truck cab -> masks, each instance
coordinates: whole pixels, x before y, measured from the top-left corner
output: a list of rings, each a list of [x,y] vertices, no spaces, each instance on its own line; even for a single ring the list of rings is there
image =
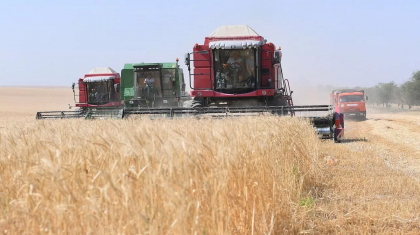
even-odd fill
[[[334,107],[336,112],[342,113],[348,118],[354,118],[364,120],[366,119],[366,101],[368,97],[364,95],[364,90],[346,89],[333,91],[332,90],[330,102]]]

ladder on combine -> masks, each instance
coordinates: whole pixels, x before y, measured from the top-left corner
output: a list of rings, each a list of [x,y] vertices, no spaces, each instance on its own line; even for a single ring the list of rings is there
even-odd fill
[[[289,107],[293,107],[293,100],[291,95],[292,95],[291,93],[289,81],[288,79],[284,79],[283,82],[283,88],[284,86],[286,96],[285,97],[287,101]],[[290,112],[291,116],[295,116],[295,112],[293,111]]]

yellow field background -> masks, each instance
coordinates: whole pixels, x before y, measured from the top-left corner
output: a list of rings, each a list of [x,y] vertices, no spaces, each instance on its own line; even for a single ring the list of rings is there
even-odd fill
[[[69,104],[74,104],[71,88],[23,88],[1,87],[0,95],[0,233],[9,234],[349,234],[386,233],[418,234],[420,230],[420,146],[420,113],[416,111],[407,112],[368,108],[368,120],[363,122],[346,122],[346,141],[340,144],[318,139],[310,125],[305,121],[297,118],[266,116],[219,120],[205,119],[154,120],[144,119],[109,120],[35,120],[36,111],[67,110]]]

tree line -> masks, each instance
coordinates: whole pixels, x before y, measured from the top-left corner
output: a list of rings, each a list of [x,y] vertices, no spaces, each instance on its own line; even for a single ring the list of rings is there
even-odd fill
[[[365,93],[368,97],[368,103],[379,106],[390,107],[391,103],[397,104],[401,108],[408,107],[409,110],[414,106],[420,105],[420,70],[413,73],[410,79],[400,85],[395,84],[393,81],[386,83],[380,83],[374,86],[369,88],[365,88]]]

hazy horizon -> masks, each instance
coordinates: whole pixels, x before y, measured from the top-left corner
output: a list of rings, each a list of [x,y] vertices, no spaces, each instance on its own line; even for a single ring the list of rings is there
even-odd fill
[[[178,58],[186,76],[188,72],[183,64],[183,55],[191,51],[195,43],[203,43],[204,39],[219,26],[245,24],[250,26],[258,33],[277,46],[281,46],[283,53],[283,69],[285,77],[289,79],[292,87],[326,85],[347,87],[356,86],[368,87],[378,83],[393,81],[400,84],[407,80],[413,72],[420,69],[420,31],[416,30],[420,17],[420,1],[342,1],[338,2],[330,0],[321,2],[292,1],[243,1],[239,3],[215,0],[210,4],[201,4],[193,1],[175,2],[152,2],[126,1],[122,3],[110,1],[94,1],[50,2],[45,0],[31,1],[18,1],[0,2],[3,13],[0,17],[0,28],[5,36],[0,39],[0,86],[53,86],[68,87],[94,67],[110,67],[120,72],[125,63],[174,61]]]

